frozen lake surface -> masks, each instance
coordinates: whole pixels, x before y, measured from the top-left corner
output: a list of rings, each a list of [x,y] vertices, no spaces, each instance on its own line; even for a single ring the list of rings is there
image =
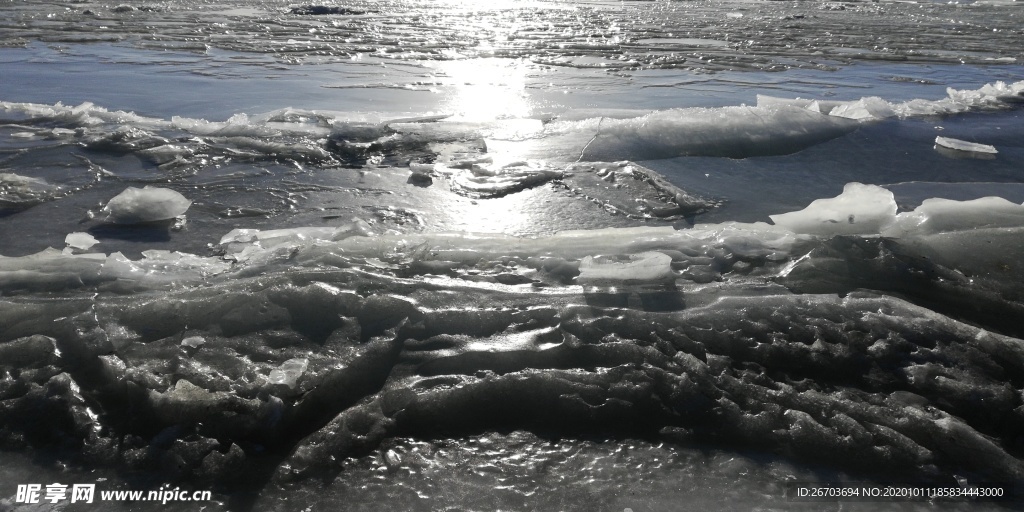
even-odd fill
[[[1024,484],[1024,56],[1024,13],[1017,2],[359,2],[310,4],[186,1],[145,3],[4,3],[0,11],[0,509],[36,510],[16,496],[18,484],[97,484],[97,490],[210,489],[208,509],[259,510],[353,509],[580,510],[674,510],[691,507],[773,510],[1001,510],[1020,506],[1020,500],[794,501],[786,492],[795,483],[910,483],[947,487]],[[196,503],[102,503],[103,510],[198,510]]]

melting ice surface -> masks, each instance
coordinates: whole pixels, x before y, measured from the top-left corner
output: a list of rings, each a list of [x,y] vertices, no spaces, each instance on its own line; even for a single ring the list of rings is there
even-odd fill
[[[387,3],[345,4],[226,3],[17,5],[3,7],[0,96],[0,483],[0,504],[16,509],[16,483],[97,483],[99,490],[159,488],[163,484],[214,491],[213,510],[300,510],[305,508],[528,510],[678,510],[680,506],[776,510],[1019,508],[1019,502],[800,503],[785,497],[790,482],[911,482],[945,485],[1024,484],[1024,158],[1018,9],[1001,5],[777,3]]]

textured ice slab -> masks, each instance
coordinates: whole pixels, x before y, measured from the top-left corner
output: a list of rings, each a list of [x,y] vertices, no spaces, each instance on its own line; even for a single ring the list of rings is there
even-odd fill
[[[954,150],[967,152],[991,154],[997,154],[998,152],[994,146],[985,144],[975,143],[947,137],[937,136],[935,140],[935,145]]]
[[[615,283],[619,284],[640,283],[653,283],[674,281],[675,277],[671,267],[672,258],[664,253],[656,252],[647,252],[633,255],[625,261],[608,260],[589,256],[585,257],[580,263],[580,274],[576,281],[582,284],[598,284]]]
[[[789,213],[769,216],[775,224],[800,234],[821,235],[827,236],[846,234],[878,234],[882,228],[895,220],[897,205],[891,192],[878,186],[850,183],[845,186],[842,194],[834,198],[816,200],[803,210]]]
[[[110,200],[101,211],[104,221],[119,224],[131,224],[151,222],[173,219],[185,213],[193,203],[176,191],[164,188],[147,186],[141,189],[130,187]]]

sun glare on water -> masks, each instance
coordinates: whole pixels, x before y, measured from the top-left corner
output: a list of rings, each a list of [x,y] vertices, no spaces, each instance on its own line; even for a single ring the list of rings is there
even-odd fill
[[[448,96],[442,104],[444,109],[463,119],[473,121],[489,121],[525,117],[531,114],[531,107],[526,88],[526,68],[518,59],[483,58],[439,62],[436,68],[443,82],[450,86],[445,88]]]

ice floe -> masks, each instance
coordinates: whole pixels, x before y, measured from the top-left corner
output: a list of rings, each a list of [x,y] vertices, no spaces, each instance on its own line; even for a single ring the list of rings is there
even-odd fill
[[[65,241],[68,247],[83,250],[87,250],[100,242],[97,239],[88,233],[78,232],[67,234]]]
[[[936,146],[958,151],[977,153],[994,154],[998,153],[997,149],[993,146],[979,143],[975,143],[947,137],[937,136],[935,140]]]
[[[177,191],[159,187],[146,186],[141,189],[130,187],[108,201],[100,211],[101,219],[106,222],[117,224],[132,224],[153,222],[173,219],[185,213],[193,203]]]

